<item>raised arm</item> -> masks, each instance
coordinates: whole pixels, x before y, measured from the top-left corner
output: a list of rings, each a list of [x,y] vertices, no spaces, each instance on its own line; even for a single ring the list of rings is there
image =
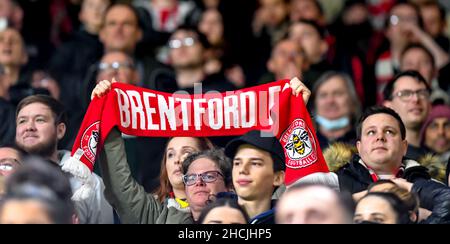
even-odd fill
[[[105,197],[118,213],[122,223],[142,223],[151,224],[156,222],[162,210],[162,206],[152,195],[147,193],[144,188],[136,182],[132,175],[127,161],[124,142],[118,129],[114,128],[107,137],[105,141],[104,147],[99,156],[102,176],[105,186]]]
[[[105,186],[105,197],[118,213],[120,218],[123,223],[155,223],[160,214],[162,207],[160,203],[140,185],[133,179],[127,160],[124,142],[118,129],[114,128],[106,138],[103,150],[101,152],[99,157],[102,175]],[[104,96],[111,90],[111,86],[115,81],[103,80],[97,84],[92,93],[91,98]]]

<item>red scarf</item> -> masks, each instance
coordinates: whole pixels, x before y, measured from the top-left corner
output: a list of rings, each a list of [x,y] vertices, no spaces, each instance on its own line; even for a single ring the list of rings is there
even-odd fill
[[[183,136],[187,137],[214,136],[238,136],[255,129],[271,132],[277,136],[285,150],[286,162],[286,178],[285,183],[289,185],[302,177],[315,172],[328,172],[309,114],[305,106],[301,95],[296,97],[291,95],[288,79],[276,82],[231,92],[222,93],[187,95],[189,94],[169,94],[118,83],[112,84],[112,91],[102,98],[94,98],[90,104],[76,139],[73,147],[71,160],[64,165],[63,169],[87,181],[93,168],[96,156],[101,149],[108,134],[116,125],[122,133],[135,136],[158,137],[168,137]]]

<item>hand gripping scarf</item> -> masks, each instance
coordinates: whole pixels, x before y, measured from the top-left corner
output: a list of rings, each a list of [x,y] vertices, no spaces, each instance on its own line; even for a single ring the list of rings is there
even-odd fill
[[[301,94],[297,97],[293,96],[288,79],[267,84],[230,92],[198,94],[191,95],[184,93],[169,94],[119,83],[113,83],[111,92],[101,98],[94,98],[91,102],[86,113],[72,150],[71,158],[63,165],[63,170],[72,174],[83,182],[83,186],[74,193],[73,199],[83,199],[89,196],[92,186],[92,172],[96,157],[102,148],[108,134],[113,127],[117,127],[122,133],[135,136],[156,137],[236,136],[242,135],[251,130],[259,130],[272,133],[279,139],[285,151],[286,163],[286,186],[307,175],[316,172],[328,172],[309,114],[304,104]]]

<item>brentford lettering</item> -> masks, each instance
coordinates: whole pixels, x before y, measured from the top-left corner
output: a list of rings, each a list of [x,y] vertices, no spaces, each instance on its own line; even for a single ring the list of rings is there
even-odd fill
[[[145,130],[180,130],[184,131],[195,130],[200,131],[206,126],[214,130],[248,128],[264,124],[269,120],[269,125],[273,124],[272,119],[268,113],[276,104],[275,100],[281,90],[280,86],[271,87],[264,93],[269,95],[258,97],[254,91],[243,92],[236,94],[228,94],[223,97],[213,96],[215,97],[202,96],[193,98],[189,97],[165,96],[149,92],[139,92],[131,90],[124,91],[118,88],[114,89],[117,94],[118,106],[121,126],[125,128]],[[260,114],[268,115],[267,118],[259,118]]]

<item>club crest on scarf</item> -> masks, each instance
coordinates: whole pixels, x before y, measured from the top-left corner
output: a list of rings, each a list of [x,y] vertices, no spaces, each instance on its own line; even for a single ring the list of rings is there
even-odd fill
[[[295,119],[291,124],[287,130],[282,134],[280,141],[284,149],[286,160],[286,166],[293,169],[302,168],[309,166],[317,161],[317,157],[316,146],[312,136],[311,131],[306,125],[305,121],[301,119]]]
[[[91,125],[85,130],[81,139],[81,147],[84,153],[84,156],[92,163],[94,163],[96,155],[97,148],[98,142],[99,144],[100,136],[99,131],[100,121],[96,121],[98,122],[95,122]]]

